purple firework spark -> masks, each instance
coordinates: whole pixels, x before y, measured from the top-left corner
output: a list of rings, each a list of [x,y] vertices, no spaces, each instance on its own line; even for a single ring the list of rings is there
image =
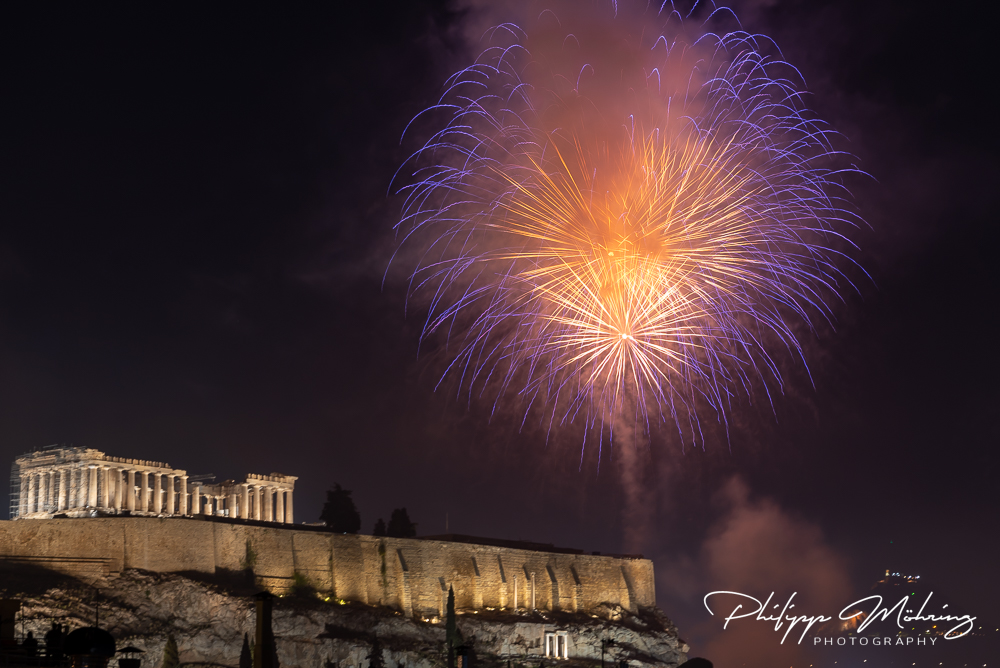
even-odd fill
[[[454,377],[460,393],[491,399],[494,409],[513,398],[520,401],[524,419],[535,413],[548,431],[582,418],[586,433],[622,425],[674,423],[682,439],[704,444],[698,413],[708,411],[724,423],[734,398],[783,387],[779,357],[805,358],[795,331],[833,317],[828,304],[849,281],[839,267],[851,261],[840,249],[853,247],[844,234],[862,222],[851,211],[843,174],[858,173],[849,156],[833,149],[834,131],[805,108],[803,79],[768,38],[738,30],[712,30],[736,18],[727,8],[714,8],[697,21],[666,4],[661,9],[630,12],[616,6],[580,8],[563,11],[541,10],[535,20],[497,25],[484,36],[485,48],[473,64],[451,76],[438,103],[420,113],[407,128],[428,130],[430,137],[401,167],[405,205],[397,228],[403,248],[418,252],[408,294],[425,302],[427,314],[421,338],[443,337],[450,352],[444,378]]]

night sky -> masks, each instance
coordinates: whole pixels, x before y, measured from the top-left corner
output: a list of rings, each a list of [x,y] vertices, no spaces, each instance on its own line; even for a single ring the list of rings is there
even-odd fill
[[[425,535],[450,532],[542,542],[603,552],[622,551],[622,492],[614,456],[561,438],[519,427],[512,414],[489,419],[489,405],[433,390],[442,370],[440,354],[417,355],[420,312],[405,313],[403,271],[386,273],[401,202],[389,193],[389,179],[414,145],[399,145],[406,121],[437,98],[445,77],[476,55],[468,27],[484,21],[482,10],[434,1],[262,8],[235,5],[38,6],[0,9],[3,117],[0,143],[0,462],[49,443],[70,443],[228,478],[275,471],[297,476],[296,521],[317,521],[325,490],[336,482],[353,491],[365,531],[403,505]],[[705,450],[684,450],[665,434],[652,438],[645,485],[656,526],[643,552],[656,561],[659,603],[695,649],[725,667],[734,636],[706,613],[700,598],[713,589],[814,593],[814,609],[860,599],[887,569],[920,575],[956,610],[978,616],[985,632],[1000,627],[998,456],[997,221],[998,160],[995,42],[987,5],[761,0],[736,7],[748,30],[772,35],[814,93],[808,104],[850,138],[849,148],[872,178],[852,181],[858,210],[871,227],[857,231],[857,260],[868,272],[835,308],[835,325],[805,338],[814,387],[800,368],[771,406],[737,405],[729,435],[714,429]],[[835,656],[831,652],[770,657],[777,638],[772,630],[757,638],[745,665],[853,665],[960,665],[1000,657],[1000,635],[951,641],[945,650]]]

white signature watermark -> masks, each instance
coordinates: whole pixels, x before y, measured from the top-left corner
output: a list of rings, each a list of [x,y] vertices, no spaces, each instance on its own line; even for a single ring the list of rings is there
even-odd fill
[[[855,631],[859,634],[876,621],[884,621],[894,616],[898,628],[905,629],[903,622],[959,622],[943,634],[945,639],[952,640],[965,636],[973,630],[976,617],[968,615],[957,616],[949,614],[924,614],[933,594],[931,591],[915,615],[907,605],[913,600],[907,596],[891,607],[883,606],[883,597],[879,595],[868,596],[848,604],[839,612],[838,619],[845,621],[860,618]],[[774,595],[773,591],[763,603],[751,595],[730,591],[713,591],[704,596],[704,605],[712,615],[716,614],[708,603],[712,596],[725,595],[739,597],[740,601],[725,618],[724,630],[732,620],[751,618],[755,621],[775,622],[774,631],[779,632],[785,627],[781,642],[783,644],[793,630],[800,631],[797,644],[801,644],[806,635],[814,625],[831,621],[833,617],[820,614],[812,615],[796,614],[791,610],[796,607],[793,601],[797,593],[792,593],[776,616],[765,611],[777,609],[779,604],[770,605]],[[880,644],[893,644],[887,642],[890,638],[878,638]],[[823,639],[816,637],[813,644],[818,644]],[[911,644],[908,639],[907,643],[899,642],[894,644]],[[932,646],[937,638],[931,638]],[[944,605],[942,611],[949,606]]]

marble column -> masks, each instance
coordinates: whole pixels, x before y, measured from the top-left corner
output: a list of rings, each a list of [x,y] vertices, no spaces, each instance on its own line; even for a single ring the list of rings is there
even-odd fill
[[[33,472],[28,474],[28,490],[27,499],[26,514],[35,513],[37,492],[37,474]]]
[[[28,484],[28,475],[21,472],[20,479],[19,516],[24,516],[27,512]]]
[[[57,503],[56,506],[58,512],[66,509],[68,505],[69,481],[69,477],[67,469],[63,468],[59,470],[59,486]]]
[[[238,516],[237,509],[237,496],[235,487],[230,487],[230,493],[228,499],[228,516],[232,518]]]
[[[109,489],[111,480],[110,471],[110,467],[106,466],[101,466],[99,470],[100,503],[100,507],[107,509],[110,508],[110,489]]]
[[[136,472],[133,468],[127,471],[127,481],[125,493],[125,497],[127,504],[127,509],[130,511],[136,511]]]
[[[34,501],[35,512],[40,512],[44,511],[45,487],[45,477],[43,472],[37,472],[33,474],[36,478],[36,497]]]
[[[289,524],[294,524],[293,507],[293,489],[288,489],[286,493],[286,501],[285,518],[285,522]]]
[[[40,472],[38,475],[39,479],[38,484],[38,492],[37,509],[39,512],[43,512],[47,510],[46,506],[47,486],[47,472]]]
[[[61,468],[59,472],[59,487],[57,505],[57,509],[64,510],[70,508],[73,501],[72,492],[73,474],[73,470],[69,468]]]
[[[201,513],[201,495],[202,483],[198,482],[194,482],[191,497],[192,502],[191,515],[197,515]]]
[[[47,510],[50,512],[54,512],[55,506],[55,491],[56,473],[54,470],[50,470],[47,475],[47,497],[46,501],[47,505]]]
[[[259,521],[263,519],[262,508],[262,488],[257,484],[254,488],[254,496],[253,519]]]
[[[175,490],[176,482],[176,474],[168,474],[167,479],[166,510],[165,512],[170,515],[176,515],[176,494]]]
[[[162,473],[158,472],[153,473],[154,479],[151,511],[158,514],[162,512],[163,507],[162,486]]]
[[[150,508],[149,497],[149,471],[142,471],[142,480],[139,484],[141,488],[139,491],[139,510],[146,512],[148,512]]]
[[[275,521],[281,523],[285,522],[284,502],[285,494],[285,490],[280,488],[275,489],[276,505],[276,514]]]
[[[37,487],[38,491],[36,503],[36,512],[46,512],[48,509],[47,505],[48,487],[48,471],[38,472]]]
[[[250,519],[249,507],[250,501],[249,485],[245,484],[241,484],[241,490],[240,517],[243,519]]]
[[[45,488],[45,475],[42,471],[36,474],[36,497],[34,501],[35,505],[35,512],[44,512]]]
[[[183,516],[188,515],[188,488],[187,483],[188,479],[188,475],[181,475],[180,490],[179,514]]]
[[[266,486],[263,494],[264,498],[263,502],[264,504],[264,521],[272,522],[273,520],[274,505],[273,488],[269,486]]]
[[[113,506],[116,512],[120,512],[122,510],[123,498],[123,483],[122,479],[124,470],[118,467],[111,468],[111,475],[113,487],[112,489],[114,497],[113,500]]]
[[[87,485],[87,501],[86,506],[92,508],[97,506],[98,493],[97,476],[97,467],[94,465],[88,465],[86,469]]]
[[[76,483],[75,487],[76,491],[76,495],[73,506],[77,508],[82,508],[86,506],[87,492],[87,476],[85,468],[77,468],[75,471]]]
[[[37,475],[36,488],[37,486],[37,497],[35,501],[35,508],[36,512],[45,512],[45,499],[47,491],[46,488],[46,472],[39,472]]]

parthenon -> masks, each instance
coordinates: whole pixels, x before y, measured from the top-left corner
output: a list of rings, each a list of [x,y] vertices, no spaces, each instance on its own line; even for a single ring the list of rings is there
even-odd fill
[[[296,477],[273,473],[269,475],[248,475],[243,483],[229,480],[214,484],[162,462],[115,457],[89,447],[49,447],[17,457],[12,467],[10,519],[48,519],[56,517],[87,517],[120,515],[143,516],[178,516],[211,515],[287,524],[293,524],[293,493]]]

